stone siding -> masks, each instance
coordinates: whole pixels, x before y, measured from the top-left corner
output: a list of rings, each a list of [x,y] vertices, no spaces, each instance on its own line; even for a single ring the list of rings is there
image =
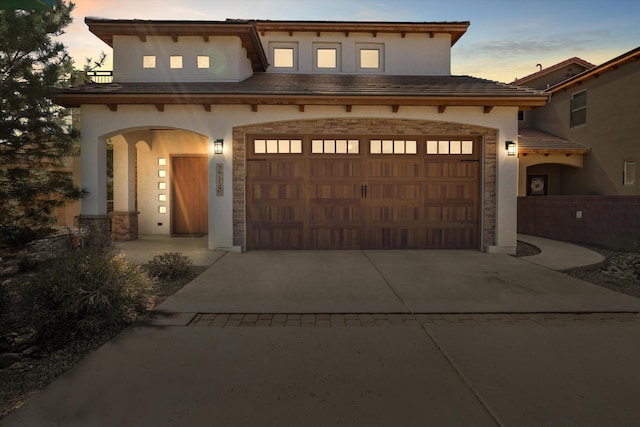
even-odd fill
[[[482,168],[484,175],[482,182],[483,196],[480,202],[483,206],[481,218],[483,249],[495,244],[496,198],[496,147],[497,133],[495,129],[478,126],[447,122],[395,119],[384,119],[337,118],[333,119],[303,120],[264,123],[233,128],[233,245],[245,247],[246,174],[246,150],[245,135],[329,135],[333,136],[344,135],[376,135],[380,136],[401,135],[414,136],[418,135],[449,136],[463,136],[482,137],[483,141],[484,162]]]

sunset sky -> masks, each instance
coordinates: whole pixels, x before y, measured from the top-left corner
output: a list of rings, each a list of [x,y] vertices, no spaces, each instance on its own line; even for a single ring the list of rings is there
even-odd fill
[[[240,19],[433,22],[437,21],[470,21],[472,26],[452,50],[452,74],[468,75],[506,82],[538,71],[537,64],[547,67],[571,57],[576,56],[598,65],[640,45],[640,2],[636,0],[364,0],[81,0],[75,0],[74,22],[62,38],[78,67],[83,65],[86,57],[96,58],[103,50],[111,60],[111,48],[91,34],[83,21],[86,16],[117,19],[213,20]],[[108,61],[104,68],[110,69],[112,65]]]

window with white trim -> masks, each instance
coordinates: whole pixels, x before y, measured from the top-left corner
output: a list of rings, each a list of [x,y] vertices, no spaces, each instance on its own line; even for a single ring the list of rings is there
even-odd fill
[[[271,61],[273,68],[276,68],[280,71],[287,71],[285,70],[293,71],[297,70],[297,63],[298,47],[296,43],[277,42],[279,43],[270,43],[270,49]]]
[[[571,101],[570,128],[586,124],[587,118],[587,91],[586,90],[579,92],[572,95]]]
[[[357,63],[357,70],[361,72],[376,72],[384,71],[384,44],[361,43],[356,45],[357,57],[356,55]]]
[[[388,139],[386,140],[370,140],[370,154],[409,154],[407,155],[417,154],[417,140],[394,140]]]
[[[254,154],[302,154],[302,140],[298,139],[256,139],[254,142]]]
[[[339,43],[318,43],[313,45],[313,54],[314,52],[313,62],[314,70],[319,71],[339,71],[341,67],[341,47]]]
[[[426,143],[427,155],[469,155],[473,154],[473,141],[469,140],[427,140]]]
[[[359,154],[359,140],[335,139],[312,139],[311,144],[311,150],[312,154]]]
[[[623,185],[635,185],[636,181],[637,167],[637,162],[634,160],[629,160],[624,162],[623,181]]]

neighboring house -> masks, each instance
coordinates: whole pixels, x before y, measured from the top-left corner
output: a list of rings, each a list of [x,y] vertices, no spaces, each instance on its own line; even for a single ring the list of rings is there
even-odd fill
[[[574,58],[512,83],[541,89],[545,87],[550,97],[548,105],[526,112],[519,131],[519,196],[566,196],[537,201],[527,197],[519,202],[519,231],[551,237],[640,251],[640,176],[638,164],[640,159],[640,46],[598,66],[593,66],[585,61]]]
[[[539,109],[531,111],[519,111],[518,155],[519,159],[518,196],[563,194],[561,175],[565,171],[583,167],[584,156],[590,151],[586,145],[545,132],[547,127],[536,119]],[[512,82],[515,85],[525,86],[541,90],[546,90],[560,82],[567,80],[595,66],[582,59],[574,57]],[[549,102],[555,102],[554,98]]]
[[[468,248],[496,252],[514,253],[516,244],[517,157],[508,155],[507,145],[518,138],[518,110],[544,106],[548,97],[540,91],[466,76],[451,76],[451,48],[470,26],[468,22],[421,23],[229,20],[225,21],[147,21],[86,18],[89,30],[113,48],[113,82],[61,90],[55,101],[64,106],[82,108],[82,184],[90,193],[83,201],[80,223],[107,231],[111,220],[113,239],[135,239],[140,234],[183,235],[208,235],[209,248],[234,250],[271,249],[414,248]],[[106,140],[113,144],[114,182],[114,213],[107,217]]]
[[[519,196],[531,195],[531,181],[547,180],[548,195],[640,195],[640,185],[637,181],[637,163],[640,159],[640,142],[637,136],[640,130],[640,47],[596,67],[578,58],[573,58],[512,83],[545,90],[550,96],[548,105],[521,114],[519,146],[520,168]]]

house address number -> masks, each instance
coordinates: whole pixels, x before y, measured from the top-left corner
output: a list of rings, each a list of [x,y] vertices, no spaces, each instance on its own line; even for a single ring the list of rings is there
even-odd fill
[[[220,197],[224,196],[224,164],[222,163],[216,163],[216,196]]]

